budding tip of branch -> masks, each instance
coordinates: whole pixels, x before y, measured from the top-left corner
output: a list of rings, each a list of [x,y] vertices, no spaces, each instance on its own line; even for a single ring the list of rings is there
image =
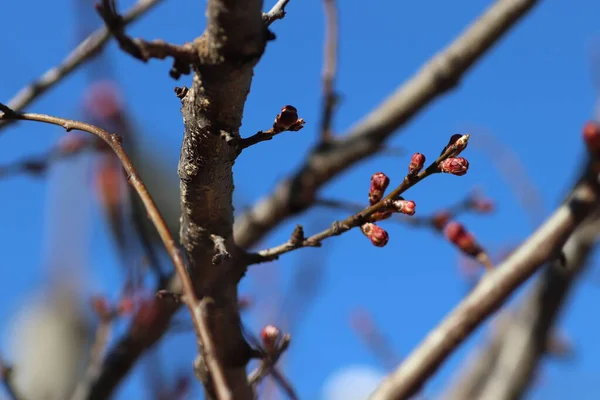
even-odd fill
[[[389,242],[389,237],[388,233],[384,229],[373,223],[368,222],[361,226],[361,230],[365,236],[369,239],[374,246],[379,247],[383,247]]]
[[[372,175],[371,180],[369,191],[369,200],[371,205],[372,205],[380,201],[383,197],[388,186],[389,186],[390,180],[383,172],[378,172]]]
[[[462,176],[466,174],[468,170],[469,166],[468,160],[462,157],[453,157],[440,161],[439,168],[441,172],[450,174],[458,176]]]

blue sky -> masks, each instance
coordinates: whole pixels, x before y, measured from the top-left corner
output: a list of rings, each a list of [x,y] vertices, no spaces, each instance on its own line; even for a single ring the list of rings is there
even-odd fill
[[[384,170],[396,184],[404,175],[410,154],[417,151],[431,157],[437,155],[453,133],[472,132],[472,144],[465,153],[471,164],[466,176],[434,176],[408,192],[406,197],[416,201],[418,214],[425,215],[459,200],[476,186],[497,203],[497,212],[491,215],[470,215],[460,218],[488,249],[495,251],[518,243],[532,231],[532,218],[520,204],[514,191],[515,174],[506,179],[507,161],[499,168],[489,156],[500,151],[490,135],[521,162],[527,179],[534,183],[541,197],[536,224],[552,210],[566,192],[584,155],[579,128],[593,116],[600,83],[593,80],[600,81],[600,3],[591,0],[543,2],[479,62],[453,92],[439,99],[400,130],[389,143],[404,150],[407,156],[377,156],[349,170],[323,189],[323,196],[365,202],[371,173]],[[293,344],[286,359],[286,373],[303,399],[319,398],[324,382],[337,370],[350,364],[382,368],[349,326],[349,316],[358,306],[369,310],[400,356],[408,354],[424,336],[465,295],[465,284],[458,271],[458,254],[454,248],[432,232],[391,224],[384,225],[391,237],[387,247],[375,248],[356,230],[327,241],[321,249],[306,249],[283,257],[276,265],[253,267],[240,291],[260,297],[264,305],[287,293],[294,270],[321,261],[325,268],[317,295],[294,330]],[[96,203],[92,199],[85,169],[66,164],[53,170],[48,179],[20,176],[0,181],[1,238],[3,275],[0,330],[6,328],[6,318],[14,313],[27,291],[44,281],[50,259],[61,260],[53,248],[70,245],[69,230],[92,228],[88,240],[77,239],[77,254],[96,291],[114,294],[120,281],[116,256]],[[340,2],[340,55],[337,88],[343,98],[333,124],[337,132],[344,132],[464,29],[490,2],[417,2],[382,0],[372,4],[354,1]],[[293,104],[306,121],[305,130],[285,134],[244,152],[235,165],[237,208],[242,209],[273,189],[277,181],[295,171],[316,139],[320,109],[323,20],[321,1],[290,1],[287,17],[271,26],[277,36],[258,65],[244,116],[242,134],[246,136],[269,126],[282,105]],[[6,102],[26,83],[60,61],[76,43],[73,0],[33,1],[6,4],[0,14],[0,43],[4,56],[0,66],[0,100]],[[154,60],[145,65],[123,54],[112,42],[107,51],[127,103],[142,134],[142,148],[159,148],[174,177],[183,130],[178,101],[172,93],[175,83],[168,75],[169,63]],[[600,300],[597,268],[593,264],[573,295],[560,323],[576,346],[577,356],[573,362],[545,362],[544,377],[530,398],[559,399],[567,388],[575,386],[584,392],[578,398],[587,399],[600,381],[599,323],[593,305]],[[130,34],[182,43],[203,32],[205,2],[174,0],[165,2],[129,30]],[[30,123],[16,125],[0,133],[0,164],[48,149],[64,133],[59,129]],[[88,79],[82,68],[28,108],[32,111],[77,118]],[[262,247],[284,242],[295,224],[302,223],[311,232],[346,214],[329,210],[314,210],[284,223],[263,241]],[[161,354],[182,370],[194,358],[192,335],[175,335],[161,347]],[[481,337],[482,330],[450,359],[428,385],[425,392],[432,394],[443,388],[473,344]],[[143,396],[141,374],[137,370],[121,394]],[[255,329],[270,320],[266,313],[254,313],[247,321]],[[58,208],[66,219],[52,218]],[[133,2],[119,2],[122,10]],[[265,279],[273,281],[265,290]]]

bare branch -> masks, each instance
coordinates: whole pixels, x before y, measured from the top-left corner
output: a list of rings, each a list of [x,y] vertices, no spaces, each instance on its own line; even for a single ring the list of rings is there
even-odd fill
[[[105,142],[113,151],[121,163],[127,175],[129,183],[133,186],[144,205],[174,265],[177,273],[183,285],[184,296],[189,300],[187,304],[191,314],[195,329],[206,357],[220,399],[231,399],[231,395],[229,394],[221,368],[215,356],[214,345],[204,322],[203,305],[196,298],[190,277],[188,274],[182,258],[173,238],[164,220],[124,149],[119,136],[108,132],[87,123],[40,114],[27,113],[21,114],[15,112],[6,106],[0,103],[0,109],[4,114],[0,115],[0,120],[13,119],[36,121],[60,126],[68,131],[79,130],[93,134]]]
[[[513,291],[535,273],[545,262],[558,258],[564,244],[579,225],[584,220],[595,210],[599,197],[598,181],[596,177],[589,177],[577,186],[569,200],[559,208],[554,213],[534,234],[493,271],[485,275],[473,290],[425,339],[401,365],[398,369],[385,380],[371,397],[370,400],[405,399],[416,393],[430,376],[439,368],[444,361],[469,335],[482,322],[503,304]]]
[[[263,21],[266,27],[270,26],[275,20],[282,19],[286,16],[285,8],[287,4],[288,4],[290,0],[278,0],[276,4],[272,8],[271,10],[263,14]]]
[[[382,146],[383,141],[435,99],[454,87],[473,64],[539,1],[533,0],[500,0],[495,3],[459,37],[449,46],[422,67],[420,71],[374,110],[350,129],[343,139],[338,139],[326,147],[317,146],[294,176],[280,184],[272,194],[258,202],[253,208],[237,218],[235,232],[236,242],[242,247],[247,248],[253,245],[284,219],[302,212],[312,205],[318,190],[336,176],[357,162],[377,152]]]
[[[116,0],[102,0],[102,3],[96,5],[96,9],[104,21],[108,29],[118,42],[121,49],[135,58],[145,62],[152,58],[160,59],[164,59],[168,57],[173,57],[174,61],[170,74],[174,79],[178,79],[182,74],[189,74],[191,70],[190,66],[200,62],[197,51],[191,43],[187,43],[181,46],[168,43],[161,40],[146,41],[142,39],[129,37],[125,33],[125,29],[124,18],[119,15],[116,8]]]
[[[110,33],[106,27],[102,27],[91,34],[85,39],[58,65],[48,70],[37,79],[22,89],[8,102],[7,106],[14,111],[21,111],[38,97],[58,83],[83,63],[91,58],[101,50],[111,37]],[[139,0],[123,17],[123,25],[129,24],[135,21],[163,0]],[[16,120],[4,120],[0,122],[0,129],[15,121]]]
[[[323,80],[323,99],[321,121],[321,140],[326,141],[332,138],[331,128],[335,106],[338,100],[338,96],[335,92],[334,85],[337,72],[338,44],[339,29],[338,24],[338,15],[335,0],[323,0],[324,8],[326,19],[326,37],[324,49],[324,63],[322,76]]]

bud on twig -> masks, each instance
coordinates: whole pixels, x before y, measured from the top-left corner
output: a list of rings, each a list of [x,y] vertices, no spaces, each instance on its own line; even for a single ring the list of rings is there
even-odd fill
[[[372,214],[370,218],[371,222],[375,222],[380,221],[387,219],[392,215],[392,211],[391,210],[383,209],[385,210],[378,211]]]
[[[276,350],[279,339],[281,334],[280,329],[273,325],[267,325],[261,330],[260,335],[263,345],[268,353],[270,353]]]
[[[457,157],[455,158],[449,158],[444,160],[440,162],[439,167],[442,172],[451,174],[459,176],[465,175],[468,171],[469,165],[468,161],[462,157]]]
[[[453,221],[453,222],[448,223],[445,229],[445,234],[446,238],[466,254],[475,258],[484,265],[487,269],[491,270],[493,267],[488,255],[476,241],[473,235],[465,229],[465,228],[461,223]]]
[[[371,205],[372,205],[378,202],[382,199],[387,188],[390,182],[389,178],[385,174],[381,172],[376,172],[378,173],[373,174],[369,191],[369,200]]]
[[[277,133],[285,131],[297,131],[303,128],[305,121],[298,117],[297,109],[290,105],[286,105],[281,109],[281,113],[277,115],[273,125],[273,130]]]
[[[408,168],[409,173],[408,171],[409,176],[416,176],[422,169],[425,163],[426,159],[426,158],[423,154],[419,153],[414,153],[412,157]]]
[[[459,155],[462,151],[466,149],[470,135],[471,134],[460,135],[462,134],[455,134],[451,136],[451,137],[448,143],[444,148],[440,154],[441,156],[448,150],[452,147],[452,151],[446,157],[455,157]]]
[[[373,223],[366,223],[361,226],[361,230],[365,236],[369,239],[374,246],[379,247],[384,247],[388,243],[389,237],[387,232],[382,228]]]
[[[596,122],[592,121],[588,121],[584,126],[583,131],[583,137],[587,147],[591,152],[596,153],[600,153],[600,125]]]
[[[396,212],[402,213],[408,215],[414,215],[416,210],[416,205],[414,201],[410,200],[395,200],[392,202],[392,206]]]

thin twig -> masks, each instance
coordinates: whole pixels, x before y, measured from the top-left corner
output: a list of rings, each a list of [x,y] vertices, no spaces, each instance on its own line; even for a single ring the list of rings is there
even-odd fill
[[[298,227],[289,240],[282,244],[272,248],[263,250],[253,254],[248,255],[248,264],[259,263],[276,259],[281,255],[303,247],[316,247],[320,246],[322,241],[333,236],[337,236],[363,224],[369,220],[369,217],[379,211],[389,209],[392,201],[397,199],[406,191],[424,179],[433,174],[440,172],[439,164],[448,158],[456,155],[458,150],[461,146],[457,143],[446,147],[440,156],[425,169],[415,176],[408,175],[403,179],[402,183],[381,200],[357,213],[352,215],[341,221],[335,221],[329,228],[322,231],[307,238],[297,233]],[[466,143],[470,135],[464,135],[463,137]]]
[[[536,272],[545,262],[559,257],[564,244],[580,223],[594,211],[599,200],[599,189],[596,177],[590,177],[578,185],[569,200],[555,211],[553,215],[524,243],[494,270],[487,273],[472,291],[424,340],[400,366],[384,381],[370,398],[370,400],[406,399],[417,392],[425,382],[441,365],[452,352],[488,317],[504,303],[514,291]]]
[[[102,363],[105,352],[111,333],[114,316],[114,314],[109,318],[101,318],[95,334],[95,338],[92,346],[88,363],[84,376],[77,385],[75,390],[70,400],[85,400],[88,396],[92,385],[102,370]]]
[[[175,241],[157,207],[123,147],[119,136],[87,123],[47,115],[30,113],[17,113],[0,102],[0,109],[4,114],[0,115],[0,120],[12,119],[34,121],[60,126],[68,131],[77,130],[93,134],[104,141],[113,151],[121,163],[126,173],[129,183],[133,186],[144,205],[150,219],[153,223],[174,265],[176,271],[182,283],[184,295],[188,301],[186,304],[190,311],[196,332],[210,372],[214,380],[217,392],[221,400],[232,398],[228,390],[222,369],[217,360],[213,342],[204,320],[204,312],[202,304],[197,301],[191,280]]]
[[[102,27],[92,33],[86,38],[58,65],[48,70],[38,78],[28,85],[20,90],[7,104],[9,108],[15,111],[21,111],[39,96],[58,83],[83,63],[98,53],[110,39],[111,35],[106,27]],[[123,25],[129,24],[135,21],[144,14],[163,0],[139,0],[123,17]],[[0,122],[0,129],[15,121],[13,120],[4,120]]]
[[[271,353],[265,353],[263,358],[261,361],[260,366],[256,369],[249,375],[248,380],[251,385],[255,387],[270,373],[273,367],[279,359],[289,346],[291,338],[290,335],[285,335],[281,338],[281,342],[276,350]]]
[[[322,76],[323,82],[323,93],[321,123],[321,141],[329,141],[332,137],[331,127],[333,118],[334,111],[338,98],[338,96],[334,89],[335,79],[337,72],[338,44],[339,38],[338,11],[334,0],[323,0],[324,10],[326,21],[326,36],[324,50],[324,62]]]
[[[263,21],[266,27],[270,26],[275,20],[282,19],[286,16],[285,8],[287,4],[288,4],[290,0],[278,0],[276,4],[272,7],[270,11],[263,13]]]

